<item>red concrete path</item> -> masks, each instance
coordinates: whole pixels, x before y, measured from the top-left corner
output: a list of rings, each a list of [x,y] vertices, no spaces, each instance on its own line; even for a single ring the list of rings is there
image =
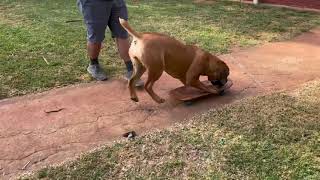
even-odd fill
[[[168,97],[168,91],[180,86],[179,82],[165,75],[156,84],[155,91],[167,98],[167,102],[161,105],[155,104],[147,94],[143,91],[139,93],[140,103],[130,101],[125,82],[117,80],[100,83],[85,84],[74,87],[63,88],[39,94],[0,101],[0,178],[8,178],[29,170],[34,170],[49,164],[63,162],[67,157],[71,158],[78,154],[121,137],[121,134],[130,130],[134,130],[139,134],[152,129],[166,127],[198,113],[205,111],[210,108],[233,102],[238,99],[245,97],[278,90],[294,88],[305,82],[316,79],[320,77],[320,29],[316,29],[298,37],[291,41],[267,44],[263,46],[220,56],[229,64],[234,85],[229,93],[222,97],[213,97],[200,101],[192,106],[186,106]],[[61,111],[48,113],[46,112],[60,110]]]

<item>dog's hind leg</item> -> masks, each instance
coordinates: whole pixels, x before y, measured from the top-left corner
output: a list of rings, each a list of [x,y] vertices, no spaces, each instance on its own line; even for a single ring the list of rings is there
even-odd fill
[[[139,100],[136,93],[135,84],[136,81],[141,78],[141,77],[146,70],[146,69],[140,61],[136,58],[132,58],[133,63],[134,67],[134,72],[132,76],[129,81],[128,85],[130,92],[131,100],[138,102]]]
[[[157,95],[153,90],[153,86],[156,81],[160,78],[163,72],[162,68],[161,70],[157,69],[159,70],[153,72],[148,69],[148,77],[147,81],[145,85],[145,89],[152,98],[152,99],[158,103],[164,103],[165,101],[165,100]]]

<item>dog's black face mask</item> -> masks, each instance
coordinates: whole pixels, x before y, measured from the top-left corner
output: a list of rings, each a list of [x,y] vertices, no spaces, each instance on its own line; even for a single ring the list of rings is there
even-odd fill
[[[212,80],[210,81],[213,86],[218,86],[219,88],[225,85],[227,82],[226,82],[219,80]]]

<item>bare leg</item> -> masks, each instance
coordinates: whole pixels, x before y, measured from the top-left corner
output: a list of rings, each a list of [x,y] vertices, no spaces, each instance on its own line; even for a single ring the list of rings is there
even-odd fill
[[[129,61],[130,61],[130,57],[128,53],[129,51],[130,46],[129,39],[118,38],[114,39],[116,40],[116,42],[118,49],[121,59],[123,59],[123,60],[125,63]]]
[[[103,70],[100,66],[98,60],[99,54],[101,50],[101,43],[94,43],[88,42],[87,45],[87,52],[90,59],[90,64],[87,68],[87,70],[91,75],[93,77],[97,80],[101,81],[106,80],[107,80],[107,76]]]
[[[101,48],[101,43],[94,43],[88,42],[87,45],[87,52],[90,59],[97,59],[99,56]]]

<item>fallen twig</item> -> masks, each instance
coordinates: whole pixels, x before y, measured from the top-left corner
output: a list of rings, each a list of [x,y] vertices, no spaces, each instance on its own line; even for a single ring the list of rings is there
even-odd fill
[[[65,109],[66,108],[61,108],[53,110],[46,111],[44,112],[49,114],[50,113],[54,113],[59,112]]]
[[[22,170],[25,170],[30,163],[32,161],[28,161],[23,167]]]
[[[77,20],[69,20],[65,21],[65,23],[78,22],[83,21],[79,19]]]
[[[46,64],[50,65],[46,58],[43,56],[43,60],[47,63]]]

